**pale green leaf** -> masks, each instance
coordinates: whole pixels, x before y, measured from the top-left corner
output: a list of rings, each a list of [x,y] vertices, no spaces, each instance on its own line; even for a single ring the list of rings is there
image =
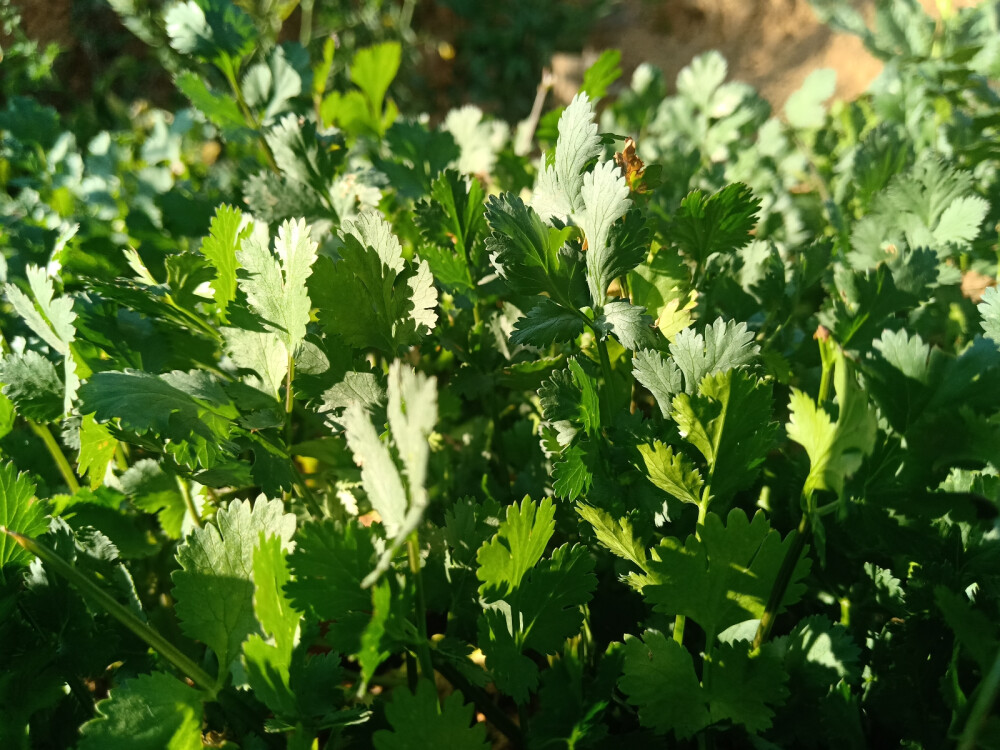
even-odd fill
[[[633,362],[633,375],[639,383],[649,390],[654,397],[664,418],[670,417],[673,397],[683,389],[682,373],[673,359],[666,359],[656,351],[650,350],[644,350],[636,353]]]
[[[306,287],[306,280],[310,276],[317,253],[317,243],[311,239],[309,226],[302,220],[284,222],[279,229],[275,244],[276,258],[268,247],[264,234],[256,229],[242,242],[242,248],[236,256],[248,273],[248,278],[240,279],[239,285],[246,294],[249,305],[265,324],[281,338],[288,352],[293,354],[300,342],[304,339],[310,316],[311,304]]]
[[[239,499],[218,512],[213,523],[194,531],[177,550],[177,558],[182,568],[173,573],[175,608],[182,629],[189,637],[202,642],[214,651],[219,661],[220,673],[225,674],[233,661],[240,653],[243,642],[259,629],[253,607],[254,583],[252,574],[254,551],[260,541],[261,533],[278,536],[286,547],[295,529],[295,516],[285,513],[281,500],[268,501],[261,495],[252,505]]]
[[[677,334],[669,349],[675,363],[684,375],[685,391],[690,394],[695,393],[705,376],[751,365],[759,353],[759,346],[753,343],[754,335],[748,329],[746,323],[726,322],[721,317],[704,329],[704,335],[697,333],[692,329],[686,329]]]
[[[80,447],[77,463],[78,473],[87,475],[91,489],[96,489],[103,484],[107,469],[114,457],[117,446],[117,441],[111,434],[106,425],[97,423],[93,415],[84,415],[81,420],[79,437],[80,441]]]
[[[583,208],[574,212],[571,217],[582,229],[587,242],[587,276],[592,300],[598,305],[603,304],[612,277],[607,274],[608,256],[615,249],[609,239],[613,224],[625,215],[631,205],[630,190],[620,169],[613,160],[596,165],[594,170],[585,174],[580,194]]]
[[[225,327],[221,329],[226,351],[235,366],[241,370],[248,370],[254,374],[249,377],[250,384],[277,398],[288,371],[288,352],[280,336],[272,331],[255,331]]]
[[[576,506],[577,513],[592,526],[599,542],[615,555],[634,564],[643,573],[630,572],[626,579],[632,587],[639,590],[651,580],[645,575],[647,558],[646,546],[635,534],[627,518],[616,521],[607,511],[579,502]]]
[[[805,80],[800,88],[791,94],[785,104],[785,111],[789,124],[796,128],[818,128],[823,125],[826,114],[825,102],[834,94],[836,87],[836,72],[832,69],[824,68],[813,71]]]
[[[385,95],[400,66],[401,58],[401,46],[399,42],[391,41],[360,49],[355,55],[350,67],[351,81],[363,91],[371,104],[374,112],[381,116]]]
[[[41,422],[52,422],[64,414],[64,384],[55,367],[47,358],[35,351],[29,349],[22,354],[12,353],[0,360],[0,381],[4,384],[3,393],[14,405],[18,413],[23,417]]]
[[[652,318],[645,314],[645,308],[634,305],[625,300],[614,300],[604,305],[603,314],[595,323],[599,328],[606,329],[615,336],[620,344],[625,348],[631,350],[637,350],[653,346],[655,342]]]
[[[992,339],[996,344],[1000,345],[1000,287],[988,287],[984,293],[978,308],[982,320],[980,324],[988,338]]]
[[[559,120],[558,135],[553,163],[546,165],[539,175],[532,202],[532,208],[545,218],[555,215],[565,217],[584,209],[581,191],[584,185],[583,171],[588,162],[600,155],[602,147],[593,105],[585,93],[578,93],[565,109]]]
[[[698,470],[685,455],[656,440],[652,445],[639,445],[638,449],[643,459],[650,481],[659,488],[674,497],[688,503],[699,505],[702,499],[703,480]]]

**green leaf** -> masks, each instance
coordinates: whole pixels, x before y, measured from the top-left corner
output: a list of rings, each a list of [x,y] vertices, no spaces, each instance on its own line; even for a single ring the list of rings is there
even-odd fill
[[[227,0],[190,0],[173,5],[166,13],[164,19],[171,47],[181,53],[195,56],[205,60],[220,60],[226,57],[238,58],[250,53],[256,41],[256,31],[252,20],[243,10]]]
[[[201,733],[203,717],[202,693],[179,680],[161,672],[155,672],[149,675],[142,675],[113,688],[109,697],[96,705],[98,716],[81,727],[80,750],[200,750],[203,746]]]
[[[670,224],[670,238],[700,269],[714,253],[729,253],[740,249],[751,240],[750,232],[755,226],[761,199],[756,198],[749,187],[741,183],[733,183],[707,198],[701,190],[694,190],[683,199]]]
[[[18,473],[12,462],[0,463],[0,526],[9,529],[25,536],[34,537],[44,532],[47,527],[42,503],[34,499],[35,486],[26,474]],[[21,567],[34,557],[6,534],[0,534],[0,581],[4,578],[2,569],[11,563]]]
[[[248,277],[239,281],[240,288],[246,293],[249,305],[270,330],[280,337],[290,357],[304,338],[310,315],[311,305],[305,282],[312,272],[312,266],[316,258],[318,245],[311,239],[309,226],[303,220],[284,222],[279,229],[275,244],[276,259],[267,246],[266,234],[256,228],[242,241],[242,248],[236,256],[248,273]]]
[[[179,539],[183,536],[185,523],[191,523],[185,502],[179,490],[176,477],[164,472],[155,460],[146,458],[134,462],[119,478],[122,491],[138,509],[147,513],[156,513],[158,521],[166,534],[172,539]]]
[[[653,346],[655,342],[652,318],[645,314],[645,308],[633,305],[625,300],[614,300],[604,305],[603,313],[595,322],[597,328],[611,332],[623,347],[633,351]]]
[[[587,276],[591,297],[596,306],[602,305],[606,299],[608,287],[615,276],[632,269],[624,268],[615,275],[614,271],[619,265],[613,257],[616,247],[608,240],[614,223],[626,215],[631,205],[630,191],[623,174],[614,161],[599,163],[591,172],[584,173],[580,196],[583,208],[573,211],[572,218],[582,229],[587,242]],[[636,258],[632,267],[640,262],[645,255],[644,252]]]
[[[622,73],[620,65],[622,55],[620,50],[614,49],[608,49],[603,51],[596,61],[585,71],[581,87],[581,91],[593,101],[601,99],[606,95],[608,87],[621,77]]]
[[[978,310],[982,319],[980,324],[984,331],[987,338],[992,340],[1000,346],[1000,288],[994,286],[986,289],[978,306]]]
[[[245,119],[239,108],[235,98],[219,91],[210,89],[204,79],[192,72],[186,70],[175,78],[175,85],[188,99],[195,108],[203,113],[212,124],[229,133],[243,131],[248,127]]]
[[[429,197],[414,206],[414,220],[427,246],[421,249],[420,255],[427,260],[434,275],[438,281],[460,289],[474,289],[481,274],[483,241],[487,228],[483,207],[485,192],[478,180],[461,176],[458,172],[450,169],[442,172],[432,183]]]
[[[839,347],[835,353],[833,380],[839,408],[836,421],[821,407],[803,392],[793,388],[789,404],[790,419],[786,427],[788,438],[804,446],[810,459],[810,470],[802,490],[808,498],[816,490],[832,490],[842,497],[845,479],[859,468],[865,455],[870,454],[874,448],[878,428],[875,415],[869,406],[867,396],[857,383],[856,377]]]
[[[579,428],[589,435],[596,435],[600,427],[600,404],[595,383],[587,374],[578,360],[574,358],[567,361],[568,369],[553,371],[549,379],[543,382],[538,391],[539,401],[543,417],[554,424],[566,439],[560,438],[560,444],[567,445]]]
[[[364,406],[355,401],[347,407],[342,420],[348,444],[361,468],[362,483],[373,507],[380,515],[391,544],[375,571],[365,581],[366,586],[372,582],[387,568],[393,554],[419,524],[427,507],[426,472],[430,449],[428,441],[437,420],[437,400],[436,381],[396,361],[390,364],[387,413],[392,441],[403,467],[403,474],[399,472],[388,446],[381,441]],[[404,490],[403,476],[407,479]]]
[[[688,738],[710,724],[711,720],[694,667],[691,655],[682,645],[654,630],[647,630],[641,639],[631,635],[625,635],[623,674],[619,680],[619,687],[626,695],[630,703],[638,707],[640,722],[662,734],[673,731],[679,739]]]
[[[280,335],[272,331],[255,331],[225,327],[221,329],[226,351],[233,363],[238,369],[249,371],[253,374],[246,379],[248,383],[277,399],[288,372],[288,351]]]
[[[267,123],[289,108],[287,104],[302,93],[302,77],[288,61],[283,47],[279,46],[274,48],[267,62],[260,62],[250,68],[243,77],[241,86],[245,100],[250,107],[265,108],[260,118],[261,123]]]
[[[481,547],[477,555],[477,578],[481,581],[480,595],[491,600],[497,600],[517,589],[526,573],[536,565],[542,556],[555,528],[554,520],[555,508],[550,498],[544,499],[539,505],[526,496],[519,505],[515,504],[508,507],[505,519],[492,539]]]
[[[393,589],[387,580],[382,580],[372,587],[371,617],[362,632],[357,657],[361,673],[362,684],[367,685],[374,675],[377,669],[392,654],[384,648],[383,641],[392,610]]]
[[[643,573],[630,572],[626,579],[631,586],[640,591],[650,580],[646,574],[647,553],[645,544],[637,538],[627,518],[615,521],[609,513],[601,509],[579,502],[576,506],[577,513],[592,526],[599,542],[617,556],[634,564]]]
[[[572,501],[586,494],[592,485],[593,475],[590,465],[592,458],[581,444],[576,444],[567,448],[553,465],[553,491],[557,497],[563,498]]]
[[[700,625],[709,635],[709,641],[731,625],[750,619],[760,618],[780,568],[792,541],[791,534],[782,541],[779,533],[771,528],[763,512],[757,512],[751,522],[742,510],[735,509],[730,512],[725,525],[720,517],[710,511],[699,531],[701,537],[689,536],[683,546],[678,539],[665,538],[660,545],[650,550],[649,573],[654,582],[643,588],[643,595],[658,612],[669,615],[685,615]],[[789,606],[799,600],[805,587],[801,582],[810,567],[808,558],[804,556],[798,562],[781,606]]]
[[[745,323],[725,322],[721,317],[704,329],[704,336],[689,328],[678,333],[669,348],[675,364],[684,375],[685,391],[690,394],[694,394],[706,376],[748,366],[754,363],[760,351],[760,347],[753,343],[754,336]]]
[[[260,540],[253,552],[253,579],[254,583],[253,608],[263,634],[252,633],[242,646],[246,663],[247,677],[256,697],[279,716],[293,714],[295,707],[295,697],[290,686],[290,670],[296,634],[302,616],[291,605],[282,590],[290,579],[288,562],[279,537],[261,532]]]
[[[821,127],[825,121],[826,111],[824,104],[834,94],[836,87],[836,70],[824,68],[813,71],[805,80],[800,88],[791,94],[785,104],[785,113],[791,127],[806,129],[812,129]]]
[[[597,305],[603,304],[609,286],[613,280],[625,277],[646,258],[650,245],[650,237],[643,212],[633,207],[620,220],[616,219],[609,227],[601,226],[591,231],[605,231],[596,240],[587,232],[588,246],[586,255],[588,283],[593,301]],[[586,233],[591,220],[589,216],[585,222],[581,218],[581,225]],[[588,185],[585,184],[584,193],[586,198]],[[634,298],[633,303],[640,304]]]
[[[91,489],[95,490],[102,485],[109,465],[113,459],[117,446],[117,442],[105,425],[97,423],[93,415],[87,415],[82,418],[79,435],[80,441],[80,448],[77,463],[78,473],[87,475]]]
[[[295,549],[287,561],[294,578],[287,583],[285,589],[294,607],[300,610],[311,612],[315,618],[331,622],[328,639],[333,648],[343,653],[356,653],[360,648],[361,635],[372,616],[372,591],[362,588],[362,583],[376,564],[376,553],[371,531],[354,521],[340,525],[328,519],[320,523],[315,522],[307,523],[297,532]]]
[[[414,750],[418,748],[447,748],[457,750],[487,750],[489,746],[486,740],[485,726],[479,723],[473,724],[474,706],[465,703],[461,692],[454,691],[439,705],[437,691],[432,683],[426,680],[419,680],[415,694],[402,689],[394,691],[391,702],[386,706],[385,713],[392,730],[380,729],[373,734],[374,747],[378,750]]]
[[[219,308],[223,321],[227,320],[227,309],[229,304],[235,297],[237,282],[237,254],[244,239],[249,236],[253,226],[249,224],[241,230],[242,213],[239,209],[223,204],[216,209],[216,213],[211,222],[208,236],[202,241],[201,251],[210,262],[217,273],[212,282],[215,301]]]
[[[652,483],[665,492],[678,499],[691,504],[700,505],[702,501],[703,480],[699,471],[685,455],[656,440],[652,445],[639,445],[638,449],[643,459],[649,479]]]
[[[487,202],[486,217],[492,233],[486,241],[491,263],[515,293],[530,295],[547,293],[557,300],[563,299],[564,292],[559,281],[561,266],[559,251],[569,235],[570,229],[557,230],[547,227],[535,211],[512,193],[506,193],[490,197]]]
[[[787,678],[782,661],[768,650],[752,655],[747,653],[747,643],[736,642],[731,644],[721,644],[712,653],[712,681],[703,687],[707,695],[712,723],[731,722],[745,727],[748,732],[756,733],[771,728],[774,713],[769,706],[782,705],[788,694],[785,684]]]
[[[578,311],[563,307],[548,297],[540,297],[538,303],[529,310],[527,314],[517,320],[510,338],[511,343],[518,346],[523,345],[542,347],[555,343],[572,341],[584,331],[585,321]]]
[[[581,192],[584,186],[583,171],[587,163],[601,154],[602,142],[598,132],[593,105],[585,93],[578,93],[564,111],[559,120],[557,140],[554,157],[550,164],[548,154],[543,160],[546,165],[539,175],[532,202],[532,208],[545,218],[555,215],[563,217],[582,211],[585,207]]]
[[[749,486],[755,479],[777,433],[777,424],[771,421],[772,397],[771,384],[762,382],[740,370],[729,370],[704,377],[696,397],[683,393],[674,398],[673,416],[683,437],[702,453],[709,467],[706,482],[711,488],[712,498],[727,500],[734,493]]]
[[[26,418],[42,422],[53,422],[64,414],[64,384],[53,364],[42,355],[32,350],[27,350],[22,354],[10,353],[0,361],[0,382],[4,382],[3,393],[14,405],[18,413]]]
[[[216,514],[215,522],[193,532],[177,550],[177,558],[182,568],[173,573],[175,608],[183,632],[191,638],[201,641],[215,652],[219,662],[220,676],[227,673],[233,660],[239,655],[243,641],[259,630],[253,608],[254,585],[252,573],[254,551],[260,541],[261,533],[278,536],[286,547],[295,529],[295,516],[285,513],[280,500],[269,501],[260,495],[251,507],[249,502],[238,500]]]
[[[633,362],[633,375],[639,383],[649,390],[654,397],[664,418],[670,417],[673,397],[683,389],[682,373],[673,359],[666,359],[656,351],[650,350],[644,350],[636,353]]]
[[[319,312],[320,321],[326,328],[357,348],[376,348],[389,354],[417,343],[436,326],[437,292],[427,263],[422,261],[414,267],[408,267],[402,256],[402,248],[385,219],[375,212],[368,212],[352,222],[345,223],[339,263],[319,263],[316,277],[311,287]]]
[[[309,186],[310,190],[304,192],[305,200],[328,200],[332,180],[344,158],[344,136],[336,131],[320,132],[314,122],[291,113],[286,115],[265,133],[265,139],[282,177],[286,179],[294,191],[300,190],[302,186]],[[303,216],[303,207],[292,204],[285,206],[292,210],[291,217]],[[270,201],[284,202],[282,196],[271,193]],[[329,218],[329,211],[321,209],[324,218]]]
[[[381,120],[385,95],[400,66],[401,58],[401,45],[397,42],[391,41],[358,50],[350,66],[351,81],[362,90],[367,98],[373,114]]]

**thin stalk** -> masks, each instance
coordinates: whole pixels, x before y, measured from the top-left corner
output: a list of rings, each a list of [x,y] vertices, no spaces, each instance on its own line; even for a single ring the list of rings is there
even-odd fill
[[[301,0],[301,18],[299,40],[302,47],[307,48],[312,38],[313,14],[314,0]]]
[[[294,357],[289,354],[286,378],[285,410],[286,416],[286,450],[290,450],[293,443],[293,430],[292,415],[294,404],[294,398],[292,386],[294,376],[295,366]]]
[[[80,485],[65,455],[47,425],[38,423],[29,419],[28,423],[31,428],[42,440],[48,450],[71,493],[76,494],[80,489]]]
[[[507,737],[516,749],[525,746],[522,731],[494,702],[486,691],[467,680],[458,669],[443,657],[433,658],[435,668],[455,689],[460,691],[466,699],[472,700],[476,707],[496,729]],[[437,652],[432,652],[432,657],[436,656]]]
[[[260,129],[260,124],[254,116],[246,102],[242,91],[231,64],[223,66],[219,66],[228,82],[243,116],[249,128],[257,133],[259,141],[263,147],[269,165],[274,172],[279,172],[274,156]]]
[[[610,418],[617,412],[617,398],[614,392],[612,382],[612,372],[609,355],[606,342],[598,336],[596,340],[603,375],[605,382],[605,396],[608,413],[608,418],[605,422],[610,422]]]
[[[433,669],[428,639],[426,617],[426,607],[420,557],[418,532],[414,531],[407,540],[407,549],[409,566],[416,588],[416,608],[417,626],[420,642],[417,647],[417,657],[419,662],[421,674],[428,679],[433,680]]]
[[[963,732],[956,750],[973,750],[977,745],[977,739],[985,724],[995,702],[1000,685],[1000,651],[998,651],[990,670],[982,680]]]
[[[200,529],[204,527],[200,515],[194,502],[187,481],[182,477],[177,474],[176,480],[187,510],[190,515],[195,526]]]
[[[24,549],[38,557],[50,569],[63,577],[81,592],[127,628],[206,691],[213,699],[219,686],[202,668],[151,627],[142,621],[81,572],[69,564],[47,546],[36,540],[0,526],[0,533],[5,533]]]
[[[807,514],[803,514],[790,547],[785,557],[769,596],[765,609],[760,621],[752,646],[753,651],[758,650],[768,638],[778,611],[801,555],[808,540],[811,530]]]

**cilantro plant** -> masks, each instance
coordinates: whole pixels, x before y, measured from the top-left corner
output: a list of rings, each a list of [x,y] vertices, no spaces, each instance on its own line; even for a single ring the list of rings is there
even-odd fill
[[[931,23],[914,1],[878,10],[875,31],[839,4],[822,7],[889,61],[882,79],[859,101],[829,104],[831,74],[815,73],[777,116],[749,86],[726,81],[726,61],[709,52],[680,73],[674,96],[649,66],[616,96],[617,56],[604,54],[573,101],[538,122],[536,153],[518,131],[469,105],[445,114],[436,126],[396,106],[392,83],[404,54],[392,40],[357,49],[338,70],[330,41],[278,42],[280,13],[252,16],[226,0],[190,0],[144,16],[116,2],[134,32],[159,48],[187,105],[173,112],[150,109],[84,142],[31,95],[9,96],[0,115],[0,234],[3,238],[0,385],[0,746],[15,748],[605,747],[614,742],[673,747],[991,747],[1000,737],[994,711],[1000,677],[996,524],[1000,499],[1000,296],[997,292],[996,6],[962,10]]]

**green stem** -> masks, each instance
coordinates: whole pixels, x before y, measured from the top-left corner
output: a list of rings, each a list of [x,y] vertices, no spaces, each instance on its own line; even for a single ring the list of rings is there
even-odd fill
[[[956,750],[973,750],[977,745],[977,739],[985,724],[995,702],[1000,685],[1000,651],[998,651],[990,670],[983,679],[978,689],[977,694],[958,745]]]
[[[80,489],[80,485],[65,455],[47,425],[38,423],[29,419],[28,424],[38,437],[40,437],[51,455],[71,494],[76,494]]]
[[[760,621],[752,646],[753,651],[758,650],[767,640],[787,589],[811,531],[808,515],[804,513],[801,519],[790,547],[785,557],[769,596],[765,609]]]
[[[294,404],[294,398],[292,386],[295,368],[295,363],[293,355],[289,355],[288,360],[286,380],[285,408],[286,418],[286,450],[290,450],[293,443],[293,430],[292,415]]]
[[[219,687],[215,681],[191,659],[82,573],[68,563],[43,543],[0,526],[0,532],[5,533],[24,549],[41,559],[49,569],[64,577],[84,595],[93,601],[196,683],[208,692],[213,699]]]
[[[190,515],[195,526],[200,529],[204,527],[199,513],[191,495],[190,488],[183,477],[177,475],[176,480],[187,510]]]
[[[678,614],[675,617],[674,629],[673,634],[673,639],[679,644],[683,645],[683,642],[686,624],[686,616]]]
[[[247,104],[231,63],[227,61],[227,64],[218,66],[223,73],[233,93],[239,107],[249,128],[256,133],[263,148],[269,165],[274,172],[279,172],[277,165],[270,147],[265,139],[259,123]]]
[[[301,0],[301,19],[299,39],[301,46],[307,49],[312,37],[313,15],[314,0]]]
[[[409,567],[415,584],[416,592],[416,608],[417,628],[420,639],[417,649],[417,655],[422,675],[433,681],[433,669],[427,631],[425,595],[422,577],[418,532],[414,531],[407,540],[407,547]]]
[[[617,412],[618,404],[612,381],[612,371],[606,341],[602,340],[598,334],[596,339],[596,343],[600,359],[601,367],[605,382],[605,398],[608,412],[605,424],[610,423],[611,419]]]

